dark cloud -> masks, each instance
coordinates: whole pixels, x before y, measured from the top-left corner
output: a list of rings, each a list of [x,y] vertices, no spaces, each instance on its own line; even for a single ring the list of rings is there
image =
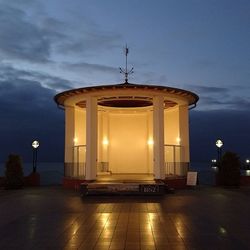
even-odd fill
[[[27,7],[27,5],[37,4],[37,1],[35,0],[13,0],[8,3],[9,4],[12,6],[23,6]]]
[[[57,47],[57,52],[62,53],[79,55],[97,55],[97,53],[109,51],[115,48],[119,48],[122,37],[120,34],[115,33],[105,30],[106,31],[101,30],[99,26],[89,21],[89,20],[82,20],[83,25],[77,25],[73,27],[67,26],[64,25],[64,29],[67,34],[69,39],[66,40]],[[84,22],[85,21],[87,25],[84,25]]]
[[[77,56],[79,57],[85,55],[96,56],[97,53],[103,52],[118,47],[118,41],[120,45],[121,35],[107,31],[102,31],[99,26],[83,17],[81,17],[82,24],[79,25],[73,22],[73,24],[68,23],[50,16],[41,6],[39,12],[38,7],[41,3],[34,2],[30,5],[28,1],[15,1],[8,3],[9,2],[0,3],[0,28],[1,32],[0,41],[0,51],[1,55],[0,60],[17,61],[25,61],[31,63],[51,63],[55,58],[59,63],[58,59],[67,56]],[[30,7],[33,11],[29,10]]]
[[[72,71],[72,70],[76,72],[83,72],[90,73],[90,74],[98,72],[101,73],[115,74],[119,73],[119,69],[118,68],[99,64],[92,64],[84,62],[79,62],[81,63],[63,63],[62,66],[64,68]]]
[[[137,78],[140,78],[144,80],[142,81],[148,84],[153,84],[167,86],[169,81],[166,75],[161,75],[157,74],[154,72],[150,71],[144,72],[142,74],[142,71],[136,67],[134,71]],[[133,73],[132,76],[131,74],[132,78],[133,78]]]
[[[224,94],[230,91],[228,90],[230,89],[223,87],[218,87],[202,86],[192,85],[188,85],[188,88],[193,89],[197,92],[199,93],[206,94]]]
[[[84,33],[83,37],[77,38],[74,40],[71,38],[66,41],[57,47],[57,51],[60,52],[71,54],[82,54],[95,55],[98,53],[97,52],[110,50],[114,48],[118,48],[119,46],[116,41],[120,40],[120,36],[113,35],[109,36],[103,36],[95,34],[88,34]]]
[[[200,99],[199,106],[200,104],[202,110],[209,110],[207,109],[214,110],[219,110],[223,108],[225,110],[237,110],[241,111],[242,110],[246,110],[246,111],[250,109],[250,100],[246,98],[242,97],[232,96],[221,96],[220,98],[216,96],[208,96],[200,95]]]
[[[65,83],[65,87],[70,87],[65,80],[33,72],[18,70],[10,66],[2,66],[0,69],[0,113],[1,117],[0,130],[1,137],[0,144],[0,161],[3,162],[9,153],[14,152],[22,155],[24,161],[31,161],[31,149],[30,142],[36,138],[42,143],[39,149],[39,156],[41,161],[63,161],[64,129],[64,115],[63,111],[58,109],[53,99],[56,92],[52,87],[58,84],[61,89]],[[40,84],[45,81],[50,88]]]
[[[72,82],[70,82],[67,80],[59,77],[53,76],[46,74],[44,74],[37,72],[30,71],[29,74],[28,78],[36,80],[40,82],[44,85],[51,89],[53,89],[59,91],[67,90],[72,88]]]
[[[249,111],[250,109],[250,102],[249,98],[247,98],[239,97],[234,99],[230,102],[225,103],[225,104],[230,106],[232,108],[239,110],[244,110]]]
[[[1,109],[0,113],[1,117],[0,129],[1,133],[0,148],[0,156],[1,162],[5,161],[8,154],[14,152],[22,155],[24,161],[31,161],[31,144],[32,140],[37,139],[41,142],[41,146],[39,150],[40,161],[63,161],[63,147],[64,115],[62,111],[57,109],[56,105],[53,100],[53,98],[55,91],[43,87],[40,83],[32,81],[16,79],[16,82],[0,81],[0,103]]]
[[[206,96],[200,95],[201,99],[200,101],[201,101],[203,105],[209,105],[213,106],[211,105],[218,107],[221,105],[224,105],[225,103],[226,102],[220,99],[217,98],[219,97],[210,96]]]
[[[199,104],[200,109],[205,110],[219,110],[223,108],[223,109],[228,110],[248,110],[250,107],[250,102],[248,98],[242,95],[238,97],[237,91],[235,91],[239,89],[239,86],[235,87],[236,86],[226,87],[228,88],[222,87],[206,86],[188,85],[189,89],[190,89],[199,95],[200,99]],[[250,91],[248,90],[250,89],[245,87],[245,92]]]
[[[40,83],[47,87],[51,89],[56,89],[57,91],[61,91],[69,89],[73,88],[72,87],[72,83],[65,79],[47,74],[29,70],[25,70],[17,69],[10,65],[0,64],[0,81],[7,81],[16,82],[21,80],[25,82],[26,80]]]
[[[27,16],[25,12],[19,9],[5,5],[0,3],[0,28],[1,32],[0,41],[0,50],[3,55],[9,59],[10,58],[32,61],[33,62],[45,62],[49,61],[50,54],[51,48],[50,40],[42,30],[33,23],[29,22]]]

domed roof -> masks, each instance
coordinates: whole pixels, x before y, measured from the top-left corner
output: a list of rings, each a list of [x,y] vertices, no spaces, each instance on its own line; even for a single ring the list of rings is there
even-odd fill
[[[181,97],[187,99],[189,105],[196,104],[199,99],[198,95],[192,92],[185,90],[166,86],[158,85],[147,85],[143,84],[125,83],[120,84],[104,85],[92,86],[74,89],[68,90],[57,94],[54,98],[55,102],[59,105],[64,106],[64,102],[69,98],[75,96],[83,94],[87,95],[89,93],[94,93],[94,92],[98,93],[98,96],[101,96],[102,92],[106,92],[109,90],[136,90],[140,96],[140,91],[146,91],[150,92],[154,91],[164,93],[164,95],[173,95]],[[142,99],[141,100],[139,96],[137,99],[133,98],[133,100],[128,101],[123,99],[117,100],[108,99],[106,100],[103,99],[98,102],[98,104],[103,106],[118,107],[142,107],[152,105],[152,101],[146,99]]]

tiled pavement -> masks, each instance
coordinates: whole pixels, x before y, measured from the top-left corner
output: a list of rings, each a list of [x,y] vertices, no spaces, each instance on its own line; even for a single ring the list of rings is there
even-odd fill
[[[168,194],[162,197],[123,197],[119,196],[91,197],[80,198],[78,193],[57,187],[42,188],[11,191],[0,191],[0,249],[107,249],[113,250],[117,249],[129,249],[133,250],[142,249],[148,250],[155,249],[226,249],[250,249],[250,188],[233,189],[209,188],[204,187],[194,190],[177,191],[173,194]]]

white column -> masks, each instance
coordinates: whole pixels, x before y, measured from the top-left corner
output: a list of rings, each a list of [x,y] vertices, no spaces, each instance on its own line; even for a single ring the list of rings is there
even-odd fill
[[[65,152],[64,156],[65,168],[65,175],[68,176],[73,176],[74,170],[73,171],[74,163],[74,159],[73,150],[75,134],[75,107],[67,106],[65,108]]]
[[[188,162],[190,161],[189,138],[189,114],[188,105],[181,105],[183,106],[179,106],[179,130],[180,144],[182,147],[181,158],[181,162]]]
[[[152,173],[154,172],[153,167],[154,164],[153,159],[154,156],[153,155],[154,150],[153,149],[154,145],[153,143],[154,139],[153,132],[153,113],[152,111],[148,111],[147,114],[147,142],[148,146],[147,159],[147,173]]]
[[[153,152],[154,158],[154,171],[155,179],[163,179],[165,178],[164,157],[164,97],[162,96],[158,96],[153,98],[153,126],[154,146],[154,154]]]
[[[97,117],[97,99],[93,97],[88,97],[86,103],[86,180],[94,180],[96,179],[97,167]]]
[[[108,152],[109,154],[109,116],[107,112],[104,112],[102,115],[102,137],[101,141],[102,149],[102,161],[108,163],[109,159]]]

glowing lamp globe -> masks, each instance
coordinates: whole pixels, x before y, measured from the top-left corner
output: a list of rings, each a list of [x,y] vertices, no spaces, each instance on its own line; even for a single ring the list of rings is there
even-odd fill
[[[216,145],[219,149],[220,148],[223,146],[223,141],[219,139],[216,141]]]
[[[36,149],[39,147],[39,141],[36,140],[32,142],[32,146],[35,150]]]

